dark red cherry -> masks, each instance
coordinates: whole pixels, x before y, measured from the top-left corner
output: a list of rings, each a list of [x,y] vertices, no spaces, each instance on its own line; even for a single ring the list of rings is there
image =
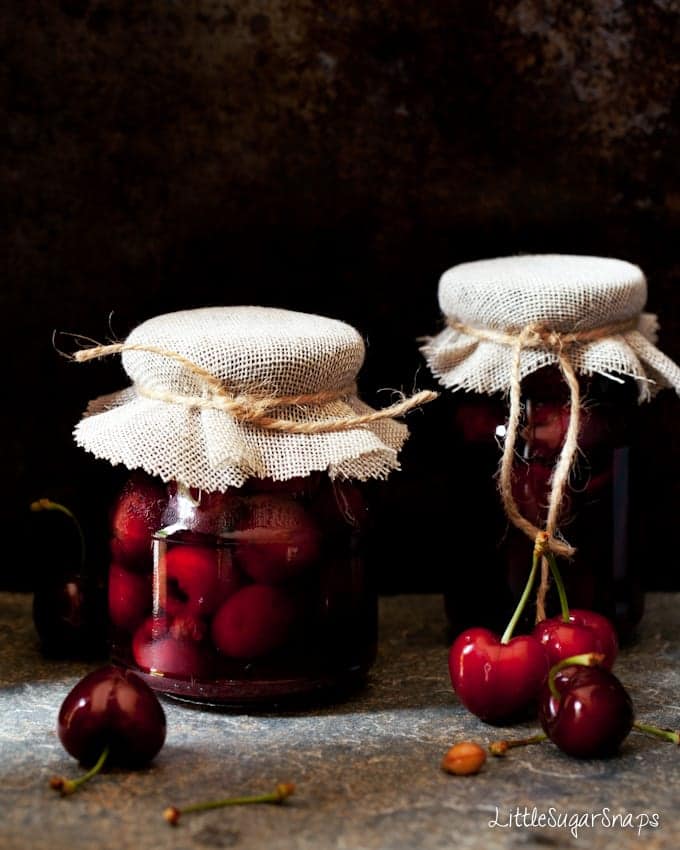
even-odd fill
[[[167,593],[166,609],[170,615],[185,614],[196,616],[210,616],[230,596],[237,590],[241,583],[239,574],[234,566],[231,552],[228,548],[177,544],[168,544],[166,557]]]
[[[58,716],[58,733],[65,750],[85,766],[93,765],[108,746],[107,764],[128,767],[139,767],[151,761],[161,749],[165,740],[166,730],[165,714],[153,691],[134,673],[107,665],[87,675],[72,689],[63,702]]]
[[[30,552],[35,557],[34,571],[33,621],[40,640],[42,653],[50,657],[93,658],[106,656],[106,596],[102,576],[86,560],[86,542],[84,532],[75,514],[68,507],[45,497],[30,504],[33,537]]]
[[[255,581],[270,584],[277,584],[288,580],[300,574],[318,558],[320,547],[319,532],[313,520],[302,505],[292,499],[276,495],[262,495],[252,497],[248,500],[246,513],[238,528],[241,537],[236,549],[236,559],[239,566]]]
[[[235,658],[257,658],[273,651],[285,643],[289,636],[295,620],[296,608],[294,601],[284,590],[272,586],[254,584],[242,589],[224,603],[215,616],[212,623],[212,639],[218,650],[225,655]]]
[[[152,587],[150,575],[132,572],[113,562],[110,568],[109,573],[108,595],[109,617],[111,622],[115,627],[132,633],[150,612],[152,604]]]
[[[551,666],[566,658],[586,653],[595,652],[605,656],[600,665],[610,670],[618,653],[618,641],[615,629],[609,620],[597,612],[575,609],[569,611],[569,622],[565,623],[561,615],[544,620],[536,624],[533,632],[534,636],[546,650]]]
[[[196,641],[196,636],[202,636],[201,626],[194,621],[180,620],[181,625],[163,625],[160,621],[150,618],[138,628],[133,638],[132,647],[134,660],[141,670],[162,675],[190,679],[207,677],[211,674],[213,660],[210,651]]]
[[[56,658],[106,658],[106,606],[105,597],[94,583],[79,573],[75,573],[50,577],[42,576],[34,591],[32,612],[35,627],[39,637],[43,655]]]
[[[549,668],[547,656],[543,648],[533,636],[518,636],[503,644],[497,635],[485,628],[472,628],[460,634],[453,644],[449,656],[449,668],[453,687],[463,704],[474,714],[486,722],[495,724],[506,723],[526,715],[533,706]]]
[[[132,475],[125,485],[113,509],[111,523],[113,537],[111,541],[111,550],[114,560],[128,568],[150,569],[152,562],[152,535],[160,528],[167,501],[166,491],[164,486],[146,474],[138,472]]]
[[[554,674],[554,694],[547,681],[543,688],[539,704],[539,719],[547,735],[565,753],[580,758],[606,757],[615,753],[632,728],[634,719],[633,706],[629,695],[617,677],[604,668],[596,666],[571,665]]]

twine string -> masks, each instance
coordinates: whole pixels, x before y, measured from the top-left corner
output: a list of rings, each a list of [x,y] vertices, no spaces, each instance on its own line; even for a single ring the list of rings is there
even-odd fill
[[[557,555],[570,557],[576,552],[573,546],[556,537],[561,510],[571,471],[578,448],[578,437],[581,421],[580,390],[578,379],[569,351],[576,345],[607,338],[635,329],[638,325],[638,316],[627,320],[582,331],[560,333],[537,323],[528,325],[517,333],[507,333],[485,328],[478,328],[454,321],[448,322],[453,329],[481,340],[511,346],[513,350],[510,384],[510,395],[508,421],[499,472],[499,486],[503,507],[510,521],[525,534],[541,545],[541,577],[536,600],[536,621],[546,619],[545,602],[550,580],[549,563],[544,553],[546,549]],[[569,390],[569,420],[561,450],[550,479],[550,491],[545,529],[539,528],[522,515],[512,493],[512,477],[515,449],[521,414],[521,360],[523,350],[541,348],[555,352],[561,372]]]
[[[318,434],[345,431],[386,419],[400,416],[438,397],[438,393],[427,390],[422,391],[382,409],[367,413],[333,417],[316,421],[297,421],[268,415],[275,408],[289,406],[318,406],[356,394],[356,386],[352,384],[335,389],[307,394],[279,395],[232,394],[219,378],[180,353],[154,345],[130,343],[115,343],[108,345],[98,345],[75,352],[73,359],[80,363],[129,351],[137,351],[155,354],[177,361],[193,376],[201,381],[206,391],[205,396],[193,396],[162,389],[135,384],[135,391],[142,396],[169,403],[180,404],[193,408],[223,410],[238,420],[266,430],[294,434]]]

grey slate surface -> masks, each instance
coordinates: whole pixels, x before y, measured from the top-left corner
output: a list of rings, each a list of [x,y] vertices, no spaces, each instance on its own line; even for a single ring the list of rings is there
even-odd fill
[[[90,666],[44,661],[38,653],[30,619],[30,598],[0,593],[0,849],[71,850],[88,847],[145,850],[149,848],[276,848],[282,850],[400,850],[446,848],[619,847],[680,848],[680,751],[672,745],[633,733],[616,759],[578,763],[547,744],[516,751],[504,760],[491,759],[478,777],[448,777],[438,769],[443,752],[458,739],[473,739],[485,742],[505,735],[478,722],[457,703],[448,681],[445,632],[440,600],[435,596],[385,598],[381,604],[381,654],[368,687],[359,695],[335,707],[282,716],[225,714],[196,710],[167,701],[168,741],[153,766],[137,773],[114,772],[95,781],[74,797],[63,800],[46,786],[52,773],[77,774],[78,768],[61,748],[54,727],[62,697]],[[651,595],[638,642],[622,654],[617,671],[631,692],[640,717],[663,725],[680,726],[680,622],[676,614],[680,595]],[[539,812],[580,813],[659,814],[660,827],[655,829],[583,827],[575,838],[567,828],[488,827],[498,808],[498,821],[507,823],[510,812],[526,806]],[[175,830],[162,821],[163,807],[226,794],[265,791],[284,780],[296,781],[299,793],[286,805],[234,808],[187,816]],[[510,734],[520,736],[535,727],[517,726]]]

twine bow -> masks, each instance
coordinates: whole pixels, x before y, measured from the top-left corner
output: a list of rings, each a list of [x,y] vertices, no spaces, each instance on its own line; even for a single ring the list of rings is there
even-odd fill
[[[232,394],[218,377],[179,353],[153,345],[129,343],[115,343],[108,345],[99,345],[77,351],[72,358],[78,362],[83,362],[129,351],[147,352],[175,360],[184,366],[190,374],[201,381],[207,392],[201,396],[193,396],[136,384],[135,389],[140,395],[169,403],[180,404],[193,408],[223,410],[238,420],[266,430],[295,434],[315,434],[339,432],[356,428],[378,421],[403,415],[413,409],[434,400],[439,395],[434,391],[424,390],[382,409],[368,413],[333,417],[316,421],[297,421],[268,415],[275,408],[286,406],[318,406],[353,395],[357,390],[354,384],[331,390],[307,394],[279,395]]]
[[[513,349],[510,389],[509,415],[499,473],[499,487],[505,512],[511,522],[536,543],[541,548],[541,580],[537,594],[536,609],[537,620],[545,619],[545,601],[549,584],[549,564],[544,552],[546,548],[556,555],[571,557],[576,550],[565,541],[556,537],[561,508],[570,473],[578,448],[578,435],[581,421],[580,388],[570,352],[575,346],[617,335],[637,328],[639,320],[637,316],[624,321],[582,331],[560,333],[539,323],[530,324],[516,333],[509,333],[471,326],[455,321],[448,322],[452,328],[475,338],[508,346]],[[512,493],[512,474],[515,448],[521,413],[521,352],[528,348],[533,349],[540,348],[554,352],[570,393],[570,407],[568,425],[564,441],[550,480],[551,487],[545,529],[539,528],[522,515]]]

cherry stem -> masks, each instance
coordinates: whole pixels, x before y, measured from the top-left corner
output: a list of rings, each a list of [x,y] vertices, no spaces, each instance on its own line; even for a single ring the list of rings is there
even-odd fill
[[[547,740],[547,734],[540,733],[523,739],[503,740],[491,742],[488,746],[489,751],[493,756],[501,757],[505,755],[509,749],[535,744],[541,743]]]
[[[50,786],[55,790],[60,791],[62,796],[66,796],[72,794],[81,786],[86,783],[100,772],[104,765],[109,755],[109,747],[106,747],[102,752],[99,758],[92,768],[84,774],[76,779],[69,779],[62,777],[53,777],[50,781]]]
[[[163,813],[165,820],[172,825],[176,825],[182,814],[207,810],[236,805],[259,804],[280,804],[295,792],[295,785],[291,783],[282,783],[277,785],[274,791],[267,794],[229,798],[213,801],[207,801],[188,805],[181,808],[169,807]]]
[[[57,511],[62,513],[68,517],[75,524],[79,537],[80,544],[81,568],[85,565],[86,548],[84,532],[80,523],[76,516],[70,509],[63,505],[46,498],[42,498],[31,503],[30,508],[31,512],[50,511]]]
[[[605,658],[605,654],[592,652],[571,656],[561,660],[550,669],[548,677],[548,686],[553,697],[558,700],[562,697],[555,683],[555,676],[562,670],[567,667],[576,665],[583,666],[595,666],[602,663]]]
[[[680,746],[680,732],[636,721],[633,725],[636,730],[673,743]]]
[[[554,554],[549,550],[544,554],[549,563],[550,568],[558,593],[560,602],[562,619],[565,623],[569,623],[569,608],[565,586]]]
[[[511,638],[528,600],[536,578],[540,558],[542,553],[541,548],[537,543],[534,548],[531,569],[525,587],[515,610],[501,638],[501,644],[507,644]]]

